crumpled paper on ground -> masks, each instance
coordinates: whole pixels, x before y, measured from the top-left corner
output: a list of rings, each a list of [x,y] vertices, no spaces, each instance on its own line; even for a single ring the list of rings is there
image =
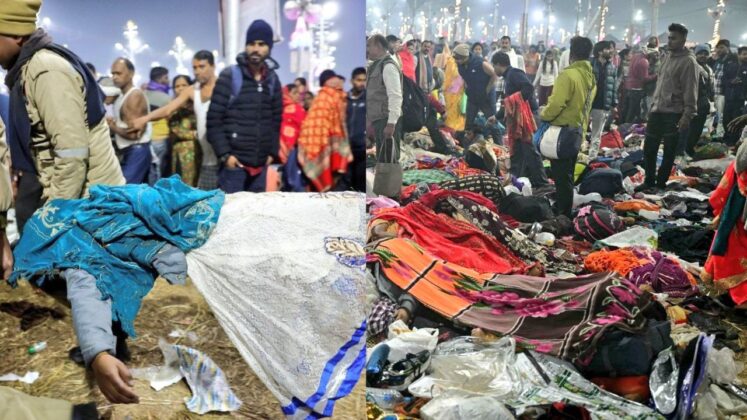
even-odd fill
[[[22,377],[14,373],[11,373],[0,376],[0,381],[19,381],[28,384],[33,384],[40,376],[39,372],[33,371],[27,371],[25,375]]]
[[[639,226],[635,226],[601,240],[597,242],[610,247],[623,248],[638,246],[656,248],[658,241],[658,234],[653,230]]]
[[[184,376],[192,392],[192,397],[185,398],[185,404],[190,411],[199,414],[203,414],[213,411],[220,411],[225,412],[237,410],[242,403],[231,390],[224,373],[208,356],[197,350],[184,346],[171,344],[160,338],[159,345],[164,355],[165,361],[165,366],[136,369],[131,370],[134,377],[151,381],[151,386],[158,391],[179,381]]]

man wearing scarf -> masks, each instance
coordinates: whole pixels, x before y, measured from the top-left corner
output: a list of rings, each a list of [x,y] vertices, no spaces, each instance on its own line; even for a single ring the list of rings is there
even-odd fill
[[[148,184],[153,185],[158,179],[169,176],[170,161],[169,160],[170,153],[168,140],[170,131],[169,132],[168,119],[164,118],[152,122],[151,142],[151,146],[154,153],[158,159],[158,162],[153,164],[149,173],[149,179]],[[170,88],[169,70],[164,67],[157,66],[150,69],[150,79],[143,90],[146,98],[150,106],[149,113],[168,104],[172,99],[169,94]]]
[[[416,81],[419,86],[428,96],[433,87],[433,67],[430,55],[432,47],[432,42],[427,40],[422,42],[420,51],[416,55]]]
[[[0,65],[8,71],[5,82],[10,91],[10,119],[8,140],[13,168],[37,175],[43,190],[42,201],[57,199],[77,199],[88,195],[90,187],[97,184],[112,185],[124,185],[124,179],[110,139],[103,103],[103,95],[93,75],[76,55],[62,46],[56,45],[43,29],[36,29],[37,14],[42,0],[1,0],[0,5]],[[67,281],[68,298],[73,308],[73,321],[85,354],[93,355],[85,361],[92,367],[98,385],[107,398],[116,402],[137,402],[137,397],[126,383],[131,378],[124,363],[116,359],[117,337],[112,334],[111,321],[101,324],[106,318],[75,315],[81,310],[96,313],[97,305],[104,303],[100,293],[94,295],[95,283],[77,280],[66,270],[63,274]],[[2,259],[4,272],[13,266],[12,255],[6,254],[7,237],[4,229],[0,229],[3,243]],[[3,197],[1,210],[7,210],[7,187],[0,186],[0,193]],[[0,167],[2,180],[7,181],[7,168]]]

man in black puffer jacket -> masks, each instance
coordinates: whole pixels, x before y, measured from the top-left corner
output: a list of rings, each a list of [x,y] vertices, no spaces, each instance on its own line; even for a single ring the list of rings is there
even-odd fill
[[[280,81],[275,71],[279,66],[270,56],[273,43],[273,31],[269,24],[262,20],[255,20],[247,30],[246,51],[237,56],[237,64],[222,71],[216,84],[207,116],[207,137],[221,161],[218,184],[221,189],[228,193],[244,191],[265,192],[267,167],[278,160],[280,127],[282,115],[282,94]]]

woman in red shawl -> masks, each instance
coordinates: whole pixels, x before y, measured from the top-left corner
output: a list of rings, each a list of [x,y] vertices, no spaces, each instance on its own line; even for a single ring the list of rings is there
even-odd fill
[[[301,94],[299,86],[295,84],[287,84],[283,89],[283,112],[280,133],[280,148],[279,155],[281,163],[285,164],[289,154],[295,147],[300,134],[302,124],[306,116],[306,111],[303,106],[301,100]]]
[[[345,127],[346,115],[346,95],[343,89],[343,80],[331,70],[325,70],[320,76],[320,83],[322,87],[315,98],[303,123],[298,141],[298,159],[304,174],[310,181],[310,187],[312,191],[325,192],[333,188],[341,176],[345,174],[353,157]]]
[[[406,42],[406,46],[398,52],[400,60],[402,64],[402,72],[404,76],[409,78],[414,81],[416,81],[416,71],[415,56],[416,40],[411,39]]]
[[[747,232],[745,224],[745,217],[747,213],[746,199],[747,193],[747,143],[745,143],[737,154],[737,160],[728,167],[719,185],[712,194],[709,200],[716,216],[717,230],[709,255],[704,268],[704,281],[714,281],[716,287],[721,290],[728,290],[731,298],[736,305],[744,305],[747,301]]]

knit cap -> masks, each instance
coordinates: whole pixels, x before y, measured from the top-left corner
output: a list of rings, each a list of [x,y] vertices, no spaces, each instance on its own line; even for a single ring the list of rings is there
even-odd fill
[[[701,52],[708,52],[706,53],[710,54],[710,47],[706,44],[700,44],[696,46],[694,52],[696,55]]]
[[[15,36],[24,36],[29,35],[35,31],[38,12],[41,6],[42,0],[0,0],[0,34]]]
[[[470,52],[470,48],[468,44],[459,44],[458,46],[454,48],[453,54],[459,56],[464,57],[468,57]]]
[[[263,41],[272,49],[274,40],[273,37],[273,30],[271,26],[264,20],[259,19],[252,22],[247,31],[246,36],[246,44],[255,41]]]

